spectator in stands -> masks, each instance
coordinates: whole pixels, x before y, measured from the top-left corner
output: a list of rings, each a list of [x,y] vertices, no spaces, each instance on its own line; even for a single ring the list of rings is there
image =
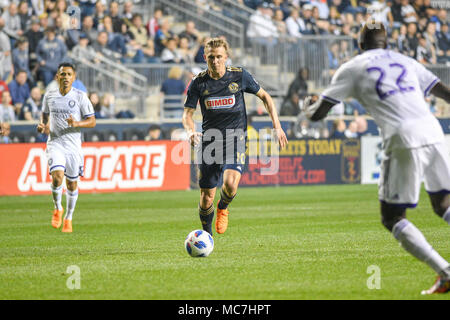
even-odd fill
[[[337,42],[333,42],[330,47],[328,51],[328,62],[329,76],[332,77],[340,65],[340,50],[339,43]]]
[[[133,56],[133,63],[150,62],[158,62],[159,59],[155,56],[155,51],[154,44],[152,39],[148,37],[147,31],[143,24],[142,17],[140,14],[134,14],[131,20],[132,24],[129,28],[129,32],[131,36],[131,40],[128,45],[133,47],[129,56]]]
[[[402,18],[404,23],[417,23],[418,21],[418,16],[414,8],[409,2],[409,0],[401,0],[401,12]]]
[[[194,62],[197,63],[206,63],[204,56],[204,51],[205,45],[210,39],[210,37],[204,36],[202,40],[200,45],[194,57]]]
[[[331,25],[335,26],[338,31],[340,27],[341,29],[343,25],[343,20],[341,19],[341,15],[337,9],[337,7],[335,6],[331,6],[330,9],[328,21],[329,21]],[[337,32],[336,34],[338,34]]]
[[[399,29],[393,29],[391,35],[392,36],[388,38],[388,48],[393,51],[399,52],[400,51],[399,46]]]
[[[428,19],[437,14],[437,10],[432,7],[431,4],[431,0],[415,0],[413,4],[412,4],[415,10],[419,17],[425,17]]]
[[[119,10],[119,6],[118,2],[114,1],[112,1],[109,6],[109,10],[108,14],[111,18],[113,23],[113,28],[114,32],[119,33],[121,32],[121,27],[123,23],[122,19],[120,16]]]
[[[18,14],[18,9],[16,3],[12,2],[11,4],[10,2],[8,9],[3,12],[2,17],[3,18],[5,23],[3,32],[4,31],[12,40],[12,44],[14,44],[14,40],[18,38],[23,35],[23,32],[21,28],[21,22],[20,17]]]
[[[55,37],[56,34],[54,28],[50,27],[46,30],[46,35],[39,43],[36,52],[37,56],[37,60],[39,64],[39,70],[41,78],[43,81],[45,86],[52,81],[54,76],[56,73],[58,65],[63,62],[66,57],[67,49],[65,43]]]
[[[13,54],[13,59],[14,69],[16,72],[20,70],[26,71],[28,81],[31,85],[34,84],[34,78],[29,67],[30,65],[28,39],[22,36],[17,42],[17,47],[13,51],[12,56]]]
[[[426,39],[427,47],[432,47],[435,54],[436,56],[436,54],[439,49],[438,44],[438,40],[436,34],[436,24],[433,22],[429,22],[426,27],[425,30],[426,31],[422,34],[425,39]]]
[[[344,132],[344,134],[346,138],[350,138],[354,139],[358,138],[358,126],[357,122],[353,120],[353,121],[350,122],[347,128]]]
[[[114,61],[119,62],[122,57],[122,54],[118,52],[112,50],[108,45],[108,35],[106,31],[100,31],[97,37],[97,40],[93,43],[92,47],[97,53],[106,58]]]
[[[444,64],[448,62],[450,62],[450,39],[449,28],[448,24],[443,24],[441,27],[440,31],[437,31],[436,36],[438,40],[438,50],[437,55],[438,63],[442,63]]]
[[[123,22],[129,26],[131,26],[132,22],[132,19],[134,15],[133,10],[133,2],[128,0],[128,1],[125,2],[123,6],[122,18]]]
[[[12,75],[14,71],[11,48],[10,40],[7,34],[3,31],[4,27],[4,19],[0,17],[0,79],[5,81]]]
[[[143,24],[142,17],[140,14],[136,13],[137,14],[134,14],[131,20],[131,25],[129,26],[129,30],[133,35],[134,39],[138,44],[142,46],[146,46],[147,45],[148,37],[147,32]]]
[[[48,15],[49,14],[45,13],[39,16],[39,21],[41,30],[46,30],[50,27]]]
[[[174,38],[168,38],[166,44],[166,48],[162,51],[161,56],[161,61],[164,63],[184,63],[184,61],[180,52],[177,47],[177,40]]]
[[[274,22],[277,29],[278,36],[281,37],[285,37],[288,35],[287,28],[286,24],[283,17],[283,11],[280,9],[276,9],[274,12]]]
[[[12,141],[10,137],[11,128],[10,123],[6,122],[0,122],[0,144],[5,144],[12,143]]]
[[[10,93],[8,91],[4,91],[2,94],[1,98],[0,109],[0,122],[11,122],[16,120],[16,116],[14,108],[11,103],[12,102]]]
[[[135,52],[128,52],[127,42],[125,36],[120,33],[114,32],[113,27],[112,20],[110,16],[105,16],[103,19],[103,24],[101,27],[101,31],[107,32],[108,38],[108,48],[115,52],[119,52],[122,56],[126,56],[129,53],[131,57],[134,57]],[[122,28],[127,28],[127,24],[122,24]],[[133,36],[130,32],[130,38],[133,38]],[[139,50],[142,46],[137,45]]]
[[[101,109],[100,98],[97,92],[90,92],[88,96],[93,106],[93,107],[95,114],[96,119],[102,119],[106,117],[102,115]]]
[[[57,0],[54,11],[57,17],[61,18],[61,26],[63,30],[66,30],[70,28],[70,16],[66,13],[67,9],[67,4],[66,0]]]
[[[358,116],[354,118],[357,125],[357,131],[358,137],[360,137],[366,134],[367,134],[368,126],[368,124],[366,118],[361,116]]]
[[[22,1],[19,3],[18,10],[18,15],[20,19],[20,29],[23,31],[27,30],[29,28],[30,20],[30,13],[27,1]]]
[[[404,23],[403,18],[401,11],[402,4],[401,6],[401,0],[393,0],[392,4],[391,5],[391,12],[393,17],[394,23],[394,27],[397,28]]]
[[[162,52],[166,46],[167,39],[171,38],[175,38],[175,36],[171,30],[170,29],[171,25],[169,19],[167,18],[162,18],[160,26],[155,35],[154,41],[155,49],[155,55],[160,56]]]
[[[81,32],[82,33],[86,34],[90,41],[91,42],[95,41],[98,35],[98,30],[94,28],[94,21],[92,16],[85,16],[83,19],[82,23],[82,27]]]
[[[306,28],[302,31],[301,29],[302,34],[309,35],[315,35],[320,34],[320,33],[315,20],[312,16],[312,12],[313,6],[308,3],[302,6],[302,18],[304,22]]]
[[[19,116],[19,120],[29,120],[27,121],[35,120],[39,120],[41,115],[42,109],[42,96],[41,91],[39,87],[35,87],[31,89],[30,96],[25,103],[22,108]]]
[[[406,37],[407,37],[407,26],[404,24],[402,24],[399,29],[399,34],[397,42],[399,52],[401,53],[410,56],[409,43]]]
[[[9,93],[9,88],[7,83],[4,81],[0,79],[0,96],[4,91],[8,91]],[[1,97],[0,100],[1,102]]]
[[[90,15],[88,16],[90,16],[94,14],[94,10],[97,0],[79,0],[77,1],[78,3],[81,11],[81,15],[82,17]],[[102,2],[100,1],[98,1],[98,2]]]
[[[183,36],[179,38],[179,43],[178,48],[179,54],[180,52],[181,60],[185,62],[183,63],[188,63],[190,64],[194,62],[194,58],[193,58],[195,50],[197,50],[199,46],[197,46],[192,49],[189,48],[189,39]]]
[[[145,141],[162,140],[163,138],[162,131],[160,126],[156,124],[153,124],[149,127],[147,137],[146,135],[144,139]]]
[[[22,107],[30,95],[30,89],[27,83],[27,72],[24,70],[19,70],[16,74],[15,79],[11,81],[8,85],[15,111],[16,115],[19,115]]]
[[[36,52],[35,54],[39,41],[44,38],[44,34],[45,33],[40,30],[40,21],[38,17],[35,16],[31,18],[31,20],[30,28],[24,35],[28,40],[29,44],[28,49],[29,47],[29,57],[31,62],[36,60]]]
[[[103,118],[107,118],[110,119],[115,117],[115,96],[111,93],[105,93],[100,99],[100,106],[101,104],[100,110],[100,114]]]
[[[345,121],[342,119],[337,119],[333,121],[330,137],[332,139],[342,139],[346,138],[345,134],[346,126],[347,128]]]
[[[179,39],[180,38],[184,37],[188,39],[188,43],[189,47],[190,50],[196,49],[198,45],[201,38],[199,31],[196,28],[194,21],[187,21],[185,26],[185,30],[178,35]]]
[[[299,104],[308,93],[308,86],[307,82],[309,75],[309,70],[306,68],[301,68],[297,73],[296,77],[289,86],[288,92],[284,98],[280,111],[280,115],[291,116],[296,116],[299,114],[300,110]]]
[[[148,34],[152,39],[154,39],[156,35],[156,33],[159,29],[160,21],[163,16],[163,10],[160,8],[155,8],[154,11],[153,16],[148,22],[146,26]]]
[[[290,16],[285,20],[288,34],[292,37],[299,38],[302,36],[302,30],[305,30],[305,26],[304,22],[302,18],[300,18],[299,12],[297,9],[293,8],[290,13]]]
[[[407,26],[407,33],[405,38],[406,42],[406,45],[407,55],[411,57],[415,57],[416,56],[416,52],[418,45],[417,28],[415,23],[408,23]]]
[[[276,43],[276,38],[278,37],[277,28],[272,20],[273,12],[272,10],[266,2],[262,2],[264,3],[259,4],[256,12],[250,17],[249,24],[247,30],[247,36],[251,41],[259,44],[265,46],[274,46]]]
[[[106,9],[105,5],[102,1],[98,1],[95,5],[95,12],[93,16],[93,22],[94,28],[98,30],[102,28],[103,22],[103,20],[106,15]]]
[[[436,28],[439,32],[442,26],[448,23],[447,20],[447,10],[443,8],[441,8],[440,10],[439,8],[437,15],[431,18],[431,21],[436,22]]]
[[[99,62],[97,58],[96,57],[97,54],[95,50],[89,44],[89,39],[86,34],[84,34],[84,33],[80,35],[79,41],[77,45],[71,51],[74,56],[83,61],[84,60],[90,62],[98,63]]]
[[[418,45],[416,49],[416,60],[423,64],[427,65],[430,64],[436,64],[437,61],[436,56],[435,48],[432,45],[428,44],[426,39],[422,36],[420,36]]]
[[[28,3],[29,1],[31,11],[34,16],[39,16],[45,12],[45,6],[44,1],[40,0],[29,0]]]
[[[164,113],[164,118],[181,118],[183,111],[183,100],[181,97],[185,91],[186,85],[182,79],[183,71],[179,66],[173,66],[169,71],[168,78],[163,82],[160,90],[161,94],[160,100],[163,104],[162,108]],[[181,96],[179,97],[175,97],[167,98],[167,96]]]
[[[387,5],[386,0],[378,0],[369,5],[367,9],[371,17],[371,18],[384,24],[385,27],[389,30],[393,28],[394,22],[390,7]]]
[[[311,0],[310,2],[313,6],[317,8],[319,12],[319,19],[323,20],[327,20],[329,17],[329,8],[328,4],[326,0]]]

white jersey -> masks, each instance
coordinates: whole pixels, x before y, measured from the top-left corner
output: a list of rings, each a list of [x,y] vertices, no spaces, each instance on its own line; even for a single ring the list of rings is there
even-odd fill
[[[47,143],[48,146],[58,144],[70,150],[74,148],[77,150],[81,150],[81,129],[77,128],[69,127],[66,120],[70,115],[76,121],[80,121],[83,119],[94,115],[94,109],[86,93],[75,88],[72,88],[67,94],[63,96],[58,89],[52,89],[46,92],[43,101],[43,112],[49,114],[50,128],[50,134]]]
[[[443,131],[438,121],[433,115],[424,98],[439,80],[436,76],[415,60],[398,53],[384,49],[376,49],[367,51],[353,58],[338,69],[333,78],[330,86],[322,94],[322,99],[337,103],[351,96],[361,102],[380,128],[382,137],[385,143],[385,149],[396,148],[415,148],[440,142],[444,140]]]

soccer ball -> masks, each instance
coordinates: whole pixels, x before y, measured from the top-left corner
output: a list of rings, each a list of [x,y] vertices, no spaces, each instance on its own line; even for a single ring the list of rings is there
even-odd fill
[[[201,230],[195,230],[190,232],[186,238],[185,243],[185,248],[189,255],[193,257],[206,257],[212,253],[214,246],[214,241],[212,237],[208,232]]]

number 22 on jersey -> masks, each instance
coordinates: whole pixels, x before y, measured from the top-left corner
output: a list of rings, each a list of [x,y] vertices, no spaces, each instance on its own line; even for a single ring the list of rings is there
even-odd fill
[[[378,95],[381,100],[383,100],[395,94],[400,93],[404,93],[409,92],[415,90],[413,86],[405,86],[403,82],[405,82],[405,78],[407,74],[406,68],[402,65],[398,63],[391,63],[387,70],[380,67],[371,67],[366,69],[368,73],[375,72],[379,73],[375,88]],[[388,87],[392,89],[385,91],[384,89]],[[395,79],[394,73],[398,74]],[[395,81],[395,84],[390,82]]]

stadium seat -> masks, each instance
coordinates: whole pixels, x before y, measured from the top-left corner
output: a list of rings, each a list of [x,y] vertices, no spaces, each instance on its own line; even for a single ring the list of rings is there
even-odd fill
[[[131,141],[144,140],[145,135],[141,130],[135,129],[131,129],[127,130],[124,130],[123,133],[123,139],[121,140]]]
[[[84,140],[87,142],[92,142],[105,141],[104,135],[102,132],[95,130],[91,130],[84,133]]]
[[[17,132],[13,132],[10,134],[10,138],[13,143],[21,143],[25,142],[24,134],[22,133]]]

